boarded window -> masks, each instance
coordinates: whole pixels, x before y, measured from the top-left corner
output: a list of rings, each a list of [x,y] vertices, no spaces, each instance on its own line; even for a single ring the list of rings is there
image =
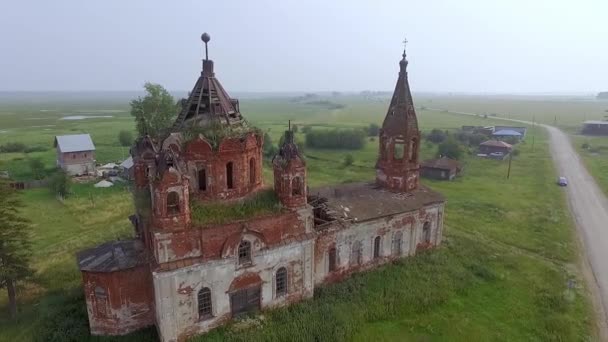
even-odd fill
[[[287,269],[284,267],[282,267],[277,270],[276,275],[276,296],[278,297],[283,296],[288,293],[287,292]]]
[[[404,142],[400,140],[396,140],[394,144],[393,156],[395,160],[402,160],[404,157]]]
[[[426,243],[430,243],[431,241],[431,231],[430,222],[425,222],[423,226],[423,241]]]
[[[244,240],[239,244],[238,251],[238,263],[241,264],[246,264],[251,262],[251,244],[248,240]]]
[[[205,287],[198,291],[198,308],[199,318],[207,318],[212,317],[212,309],[211,292],[209,288]]]
[[[234,163],[230,162],[226,164],[226,184],[228,189],[233,189],[233,164]]]
[[[298,196],[302,195],[302,186],[303,188],[302,180],[300,177],[296,177],[292,179],[292,196]]]
[[[381,237],[379,236],[378,236],[374,239],[374,244],[373,255],[374,259],[380,257]]]
[[[249,162],[249,170],[250,184],[252,185],[256,183],[255,163],[255,159],[251,158]]]
[[[206,191],[207,189],[207,181],[206,170],[204,169],[202,169],[198,171],[198,175],[199,189],[201,191]]]
[[[331,272],[335,271],[337,267],[337,260],[336,249],[332,247],[332,248],[329,249],[328,254],[328,271]]]
[[[362,263],[362,245],[360,241],[355,241],[352,245],[351,249],[350,264],[354,266],[359,265]]]
[[[398,256],[402,255],[402,241],[403,233],[402,231],[398,231],[393,234],[392,247],[392,254]]]
[[[179,213],[180,212],[179,197],[178,193],[176,192],[170,192],[167,196],[167,214],[171,215],[175,215]]]
[[[96,307],[96,312],[98,317],[106,317],[107,313],[107,308],[108,300],[107,293],[105,289],[99,286],[96,286],[94,291]]]

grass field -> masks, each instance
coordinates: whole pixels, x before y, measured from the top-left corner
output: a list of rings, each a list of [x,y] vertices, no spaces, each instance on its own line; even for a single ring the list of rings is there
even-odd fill
[[[506,180],[507,163],[465,156],[465,173],[453,182],[423,181],[447,196],[446,241],[442,248],[368,273],[356,275],[345,282],[316,290],[315,299],[291,307],[265,313],[265,319],[259,327],[243,330],[228,326],[194,340],[198,341],[335,340],[448,340],[459,341],[480,340],[505,341],[524,340],[585,341],[594,337],[593,318],[577,265],[577,252],[574,234],[561,190],[553,184],[555,177],[544,131],[534,129],[528,133],[536,138],[534,152],[528,142],[520,145],[521,154],[514,159],[510,179]],[[123,338],[89,338],[85,311],[74,253],[79,250],[107,240],[129,236],[131,229],[127,217],[133,210],[130,195],[125,188],[95,189],[88,185],[78,185],[74,196],[61,205],[43,189],[24,191],[25,213],[34,223],[34,266],[37,271],[34,282],[20,289],[21,306],[18,321],[10,322],[5,315],[6,297],[0,295],[0,341],[114,341],[151,340],[156,333],[150,330]],[[59,102],[20,106],[5,106],[0,113],[0,144],[10,141],[31,144],[52,144],[53,136],[61,133],[90,132],[98,146],[98,162],[117,161],[126,154],[118,145],[117,133],[122,129],[134,129],[125,102],[109,101],[84,103]],[[269,133],[276,143],[289,118],[298,125],[309,125],[316,128],[361,127],[380,122],[385,114],[386,101],[342,96],[334,101],[346,104],[346,108],[326,110],[278,99],[255,99],[242,101],[241,110],[251,122]],[[362,151],[305,149],[310,186],[373,179],[378,142],[370,139]],[[419,110],[419,120],[423,132],[432,128],[452,129],[465,125],[492,124],[492,120]],[[5,154],[0,157],[0,169],[6,168],[20,177],[27,178],[26,155]],[[64,114],[77,115],[84,112],[81,108],[92,108],[88,113],[103,110],[114,117],[71,121],[59,120]],[[51,169],[55,155],[51,149],[37,153]],[[423,143],[422,157],[434,156],[435,145]],[[341,162],[347,152],[356,160],[352,166],[344,167]],[[265,175],[267,184],[271,184],[267,165]],[[45,127],[28,122],[40,120]]]

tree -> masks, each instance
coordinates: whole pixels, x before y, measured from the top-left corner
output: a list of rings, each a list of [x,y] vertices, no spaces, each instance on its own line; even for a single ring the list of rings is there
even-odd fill
[[[39,158],[32,158],[28,161],[30,169],[34,178],[34,179],[39,180],[43,179],[45,175],[45,166],[41,159]]]
[[[23,207],[19,199],[17,191],[11,188],[6,180],[0,180],[0,288],[7,288],[9,303],[9,313],[11,318],[15,318],[17,309],[16,292],[16,283],[25,279],[30,276],[33,272],[29,265],[31,254],[30,229],[29,221],[21,216],[19,209]]]
[[[368,136],[378,136],[380,128],[379,125],[375,124],[376,123],[371,123],[368,128],[367,131]]]
[[[264,157],[268,158],[272,158],[273,156],[277,154],[278,150],[276,146],[273,145],[272,140],[269,134],[265,132],[264,136],[263,147],[263,153]]]
[[[130,131],[122,130],[121,130],[118,135],[118,139],[122,147],[123,146],[127,146],[125,147],[131,146],[134,140],[133,137],[132,133]]]
[[[294,124],[291,128],[294,133],[298,133],[299,128],[298,125]]]
[[[353,156],[350,154],[346,154],[344,158],[343,165],[346,167],[351,166],[353,164],[354,160]]]
[[[441,143],[446,140],[447,135],[445,132],[438,129],[432,129],[431,132],[426,135],[426,140],[430,141],[434,143]]]
[[[71,187],[71,179],[64,170],[58,169],[52,176],[50,179],[49,188],[51,194],[55,196],[59,196],[63,198],[67,198],[69,196]]]
[[[135,100],[131,100],[131,115],[135,117],[137,131],[140,136],[148,135],[156,137],[162,134],[165,130],[171,126],[177,112],[178,108],[174,99],[166,89],[160,85],[148,82],[144,86],[147,94],[143,98],[139,97]]]
[[[460,144],[452,137],[448,137],[445,141],[438,145],[438,150],[437,154],[440,156],[444,156],[453,159],[459,159],[462,155],[463,151]]]

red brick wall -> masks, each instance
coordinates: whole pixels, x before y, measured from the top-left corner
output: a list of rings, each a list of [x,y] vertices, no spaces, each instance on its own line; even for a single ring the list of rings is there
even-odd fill
[[[85,297],[88,313],[90,329],[93,335],[122,335],[155,324],[154,305],[154,294],[150,272],[147,265],[142,265],[135,268],[107,273],[82,272]],[[105,293],[105,296],[99,295]]]

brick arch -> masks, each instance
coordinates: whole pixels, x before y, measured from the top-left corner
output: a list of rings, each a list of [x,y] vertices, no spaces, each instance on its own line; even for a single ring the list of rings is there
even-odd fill
[[[262,280],[257,273],[247,272],[234,279],[231,284],[229,288],[229,292],[232,292],[246,288],[256,285],[262,285]]]
[[[205,157],[213,155],[213,149],[210,143],[203,137],[199,135],[188,143],[187,144],[185,149],[186,153],[194,156],[201,157]]]

